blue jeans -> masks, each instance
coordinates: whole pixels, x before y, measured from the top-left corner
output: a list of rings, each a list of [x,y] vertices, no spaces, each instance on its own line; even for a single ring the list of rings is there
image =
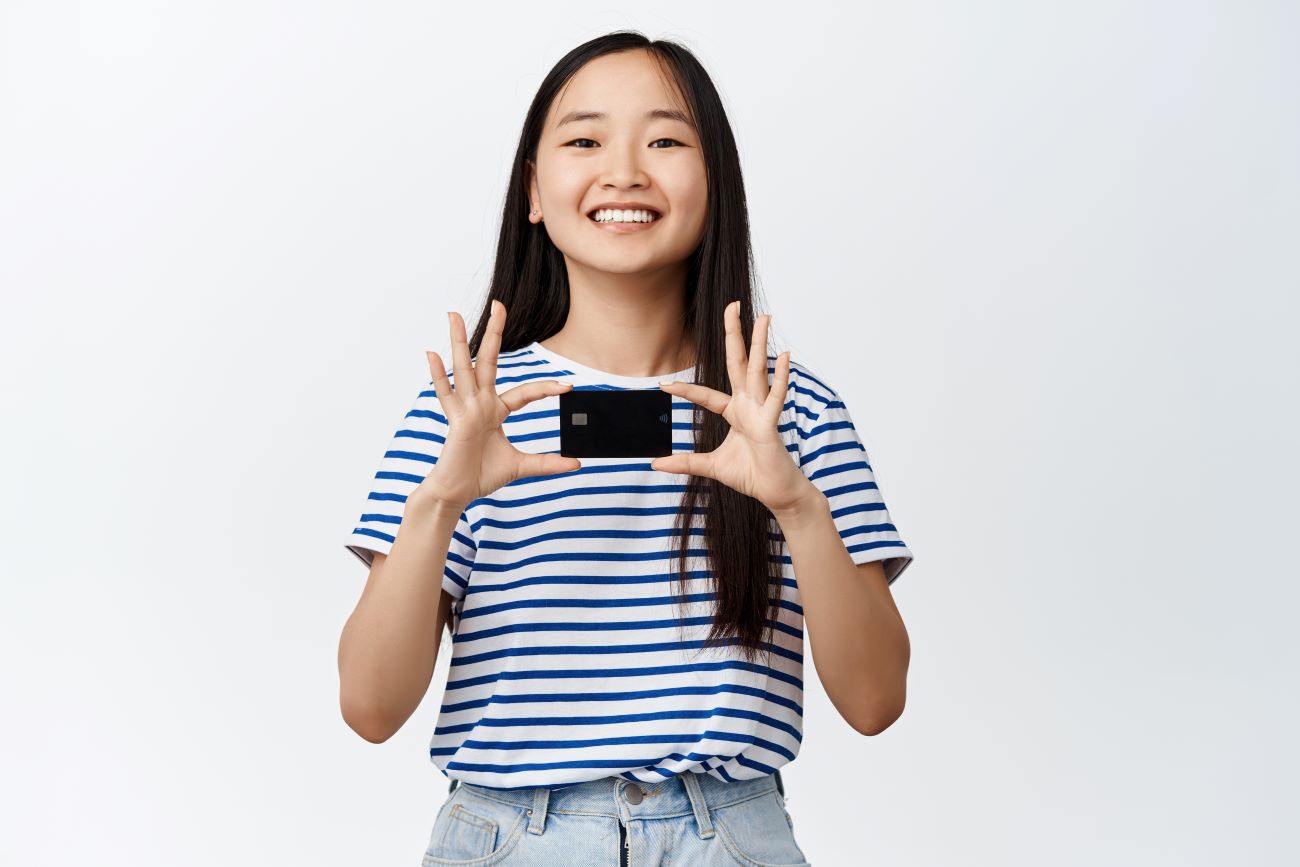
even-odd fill
[[[652,785],[612,776],[554,790],[543,787],[506,790],[453,781],[449,795],[438,813],[421,866],[454,865],[529,867],[630,867],[665,863],[711,867],[811,867],[795,840],[778,773],[728,784],[710,775],[684,772]]]

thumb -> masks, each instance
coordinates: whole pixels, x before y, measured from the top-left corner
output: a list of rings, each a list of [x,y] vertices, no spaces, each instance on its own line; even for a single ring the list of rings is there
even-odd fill
[[[650,463],[652,469],[662,472],[670,473],[707,476],[711,475],[706,455],[695,453],[684,453],[657,458]]]
[[[524,454],[520,460],[518,467],[518,476],[523,477],[558,474],[576,471],[582,468],[581,462],[577,458],[567,457],[556,454]]]

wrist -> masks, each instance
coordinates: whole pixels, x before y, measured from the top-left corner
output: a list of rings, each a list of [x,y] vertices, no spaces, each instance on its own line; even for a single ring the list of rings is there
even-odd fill
[[[418,486],[408,495],[405,512],[410,513],[418,513],[432,520],[449,520],[454,524],[465,510],[467,506],[445,499],[433,494],[422,486]]]
[[[824,494],[809,480],[799,496],[787,505],[770,510],[783,529],[788,529],[797,525],[817,520],[830,513],[830,504]]]

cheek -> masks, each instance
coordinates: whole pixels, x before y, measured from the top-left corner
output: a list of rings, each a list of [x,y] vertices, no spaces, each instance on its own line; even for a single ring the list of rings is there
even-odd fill
[[[544,217],[550,212],[555,214],[576,212],[589,185],[590,179],[571,170],[567,170],[562,160],[554,163],[547,163],[539,169],[540,178],[537,182],[537,189],[544,207]]]
[[[702,166],[686,172],[671,179],[667,184],[669,191],[669,200],[673,203],[675,211],[680,214],[689,214],[691,218],[689,222],[702,222],[708,204],[707,183],[707,176]]]
[[[672,200],[674,204],[674,215],[679,218],[679,228],[694,237],[702,232],[707,215],[708,207],[707,190],[702,176],[698,182],[682,189]]]

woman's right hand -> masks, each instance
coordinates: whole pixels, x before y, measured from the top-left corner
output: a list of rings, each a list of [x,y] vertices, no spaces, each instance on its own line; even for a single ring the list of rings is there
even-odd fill
[[[472,364],[464,320],[457,313],[449,312],[455,390],[449,381],[441,358],[435,352],[426,352],[437,397],[450,427],[436,463],[416,491],[462,512],[472,502],[521,477],[556,474],[581,469],[580,460],[555,454],[530,454],[518,451],[503,434],[502,421],[512,412],[540,398],[565,392],[572,386],[555,380],[540,380],[522,384],[499,394],[496,389],[496,369],[506,315],[505,306],[493,299],[488,325],[476,359]]]

